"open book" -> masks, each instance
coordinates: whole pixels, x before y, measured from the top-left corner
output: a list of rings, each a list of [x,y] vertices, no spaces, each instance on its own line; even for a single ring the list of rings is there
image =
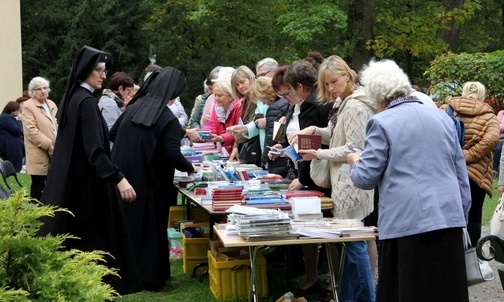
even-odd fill
[[[275,121],[274,123],[273,130],[273,140],[279,142],[281,142],[285,140],[285,124],[278,122]]]

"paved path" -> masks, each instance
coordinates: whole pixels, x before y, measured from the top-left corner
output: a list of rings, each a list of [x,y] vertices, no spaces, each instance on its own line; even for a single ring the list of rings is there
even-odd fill
[[[469,298],[470,302],[504,302],[504,292],[498,275],[497,268],[504,269],[504,264],[494,261],[490,261],[491,265],[494,270],[496,277],[494,280],[474,285],[469,287]],[[482,237],[489,234],[489,226],[483,226],[482,231]]]

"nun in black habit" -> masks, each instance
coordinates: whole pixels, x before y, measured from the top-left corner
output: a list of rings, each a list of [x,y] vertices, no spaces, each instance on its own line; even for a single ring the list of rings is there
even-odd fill
[[[183,132],[177,119],[167,106],[169,102],[173,102],[186,88],[186,79],[180,71],[170,66],[152,74],[128,106],[123,114],[110,131],[116,132],[112,154],[112,159],[130,181],[137,193],[136,203],[122,204],[136,253],[145,289],[157,291],[163,288],[167,280],[171,277],[167,233],[169,206],[169,197],[175,188],[173,182],[175,169],[193,174],[197,170],[180,152],[181,140]]]
[[[65,93],[61,102],[58,114],[59,127],[54,152],[45,187],[41,199],[43,203],[57,206],[69,209],[75,216],[58,212],[54,218],[45,218],[40,235],[69,233],[81,239],[70,239],[65,242],[66,249],[76,248],[84,251],[101,250],[109,253],[114,257],[106,256],[107,267],[116,268],[121,278],[114,276],[106,276],[104,282],[109,283],[119,294],[126,294],[143,290],[136,261],[126,223],[120,204],[134,201],[136,197],[135,191],[117,167],[110,159],[110,149],[107,126],[101,115],[93,94],[95,89],[101,89],[103,81],[106,77],[105,64],[111,62],[112,55],[85,45],[76,55],[68,79]]]

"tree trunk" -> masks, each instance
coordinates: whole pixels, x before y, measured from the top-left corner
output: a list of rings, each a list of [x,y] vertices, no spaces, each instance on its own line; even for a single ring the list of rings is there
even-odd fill
[[[366,42],[373,38],[373,30],[375,15],[375,0],[352,0],[349,7],[348,19],[349,37],[354,43],[354,47],[352,52],[352,56],[349,60],[349,65],[357,72],[359,72],[362,66],[368,63],[372,56],[372,52],[366,48]]]
[[[457,54],[460,32],[460,25],[458,25],[453,21],[452,21],[449,29],[440,29],[438,32],[438,37],[450,46],[450,51]],[[444,0],[443,5],[446,11],[451,11],[456,8],[462,9],[465,0]]]

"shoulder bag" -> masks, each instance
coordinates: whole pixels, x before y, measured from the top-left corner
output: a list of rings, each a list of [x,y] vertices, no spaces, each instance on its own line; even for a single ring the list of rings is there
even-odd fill
[[[487,281],[493,280],[496,277],[488,261],[483,260],[478,257],[476,252],[476,248],[471,246],[469,234],[466,228],[463,228],[463,234],[465,254],[465,259],[467,280],[468,286]]]
[[[331,188],[330,169],[330,163],[328,160],[314,159],[312,159],[310,165],[310,176],[316,185],[320,187],[328,189]]]
[[[500,198],[493,215],[490,224],[490,234],[493,235],[499,236],[504,239],[504,193]]]

